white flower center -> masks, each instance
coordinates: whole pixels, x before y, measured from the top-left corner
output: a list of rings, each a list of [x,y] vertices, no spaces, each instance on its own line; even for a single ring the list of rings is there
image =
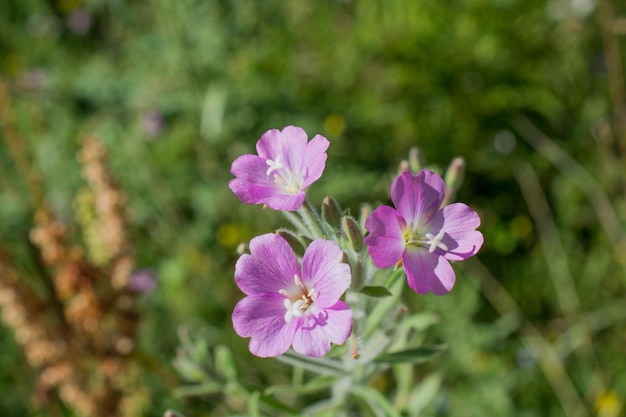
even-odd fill
[[[310,308],[314,302],[316,297],[315,288],[308,289],[297,275],[294,275],[294,281],[295,285],[288,290],[283,289],[279,290],[280,294],[285,296],[284,305],[286,309],[284,318],[287,323],[291,321],[293,317],[304,317],[310,314]]]
[[[443,230],[439,231],[436,236],[430,233],[421,234],[413,228],[412,224],[408,224],[403,233],[404,238],[407,245],[411,245],[418,246],[428,247],[429,253],[432,253],[438,248],[448,252],[448,248],[446,244],[442,242],[443,237],[445,236],[445,232]]]
[[[274,160],[268,159],[265,161],[268,166],[266,173],[267,177],[273,176],[274,181],[281,189],[290,194],[296,194],[302,190],[302,179],[282,163],[282,155],[277,155]]]

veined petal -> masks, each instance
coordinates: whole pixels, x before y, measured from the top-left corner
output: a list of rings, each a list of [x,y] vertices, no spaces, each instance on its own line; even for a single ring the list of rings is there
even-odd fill
[[[265,160],[257,155],[249,154],[244,154],[235,159],[231,165],[230,173],[237,177],[246,179],[252,182],[261,183],[267,180],[268,182],[266,173],[267,167]]]
[[[302,172],[302,163],[308,139],[306,132],[301,127],[291,126],[287,126],[280,131],[276,129],[272,129],[263,134],[257,143],[257,150],[259,157],[266,159],[275,160],[277,156],[281,156],[283,163],[293,171],[298,172]]]
[[[418,227],[429,220],[438,210],[443,200],[445,193],[445,185],[441,177],[429,170],[422,170],[416,175],[406,171],[396,178],[392,184],[391,193],[392,200],[396,208],[406,222]]]
[[[296,352],[306,355],[316,357],[320,357],[329,352],[331,343],[339,344],[343,344],[349,336],[352,330],[353,320],[351,311],[347,304],[341,301],[337,301],[337,303],[331,307],[325,309],[325,321],[321,324],[311,317],[302,325],[295,334],[293,340],[293,347]]]
[[[311,141],[306,146],[303,162],[303,179],[304,177],[303,187],[307,187],[320,178],[325,168],[327,157],[326,151],[331,143],[324,137],[320,135],[315,135]]]
[[[319,306],[324,307],[333,306],[349,286],[351,282],[351,275],[349,266],[341,262],[343,254],[341,250],[334,242],[321,239],[315,239],[307,248],[302,261],[302,281],[308,286],[314,288],[317,295],[315,303]]]
[[[277,294],[270,296],[248,296],[239,301],[235,307],[232,318],[234,330],[240,337],[250,337],[249,350],[255,355],[262,357],[269,357],[281,355],[290,347],[297,329],[300,324],[296,319],[288,323],[284,320],[285,310],[283,303],[284,297]]]
[[[264,161],[269,159],[271,160],[275,160],[276,156],[281,155],[282,157],[283,142],[281,139],[281,131],[278,129],[270,129],[263,134],[256,143],[256,147],[257,153]]]
[[[455,281],[455,274],[449,262],[443,257],[435,253],[429,253],[427,249],[423,247],[410,247],[405,253],[403,257],[403,263],[409,286],[415,291],[420,294],[426,294],[430,291],[437,295],[443,295],[449,292],[453,288]]]
[[[483,244],[484,239],[481,232],[475,230],[480,224],[480,219],[477,213],[468,206],[462,203],[455,203],[444,207],[442,211],[443,219],[443,224],[441,228],[446,234],[446,237],[441,241],[447,245],[449,250],[444,255],[447,259],[455,261],[464,260],[476,254]]]
[[[404,221],[398,212],[394,209],[388,206],[380,206],[373,211],[366,221],[365,227],[369,231],[369,235],[365,239],[371,257],[375,265],[380,268],[386,268],[394,265],[400,260],[405,248],[405,242],[402,229],[405,225]]]
[[[281,132],[281,137],[284,161],[286,166],[287,166],[293,171],[303,175],[305,167],[303,163],[308,143],[308,135],[302,128],[294,126],[286,126]]]
[[[269,187],[260,187],[254,186],[250,187],[249,193],[255,197],[255,204],[265,204],[272,209],[275,210],[294,211],[299,209],[302,205],[306,196],[304,191],[301,191],[295,194],[286,193],[273,185]]]
[[[281,289],[285,289],[294,285],[294,275],[300,275],[298,263],[293,251],[285,239],[273,233],[269,233],[253,238],[250,243],[250,255],[242,255],[237,262],[235,268],[235,281],[239,288],[247,295],[264,294],[277,294]]]
[[[264,160],[256,155],[247,154],[239,157],[231,164],[231,173],[236,177],[229,182],[229,187],[233,192],[243,203],[250,204],[258,204],[259,193],[255,189],[259,189],[266,188],[272,190],[276,188],[274,183],[269,180],[266,174],[267,166]]]

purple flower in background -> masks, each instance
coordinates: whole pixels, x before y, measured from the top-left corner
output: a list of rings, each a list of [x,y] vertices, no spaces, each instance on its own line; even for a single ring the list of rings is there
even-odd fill
[[[404,172],[394,180],[391,190],[391,198],[396,208],[385,206],[378,207],[368,218],[365,226],[369,233],[365,240],[374,263],[379,268],[391,267],[401,261],[404,266],[409,286],[418,293],[425,294],[431,291],[435,294],[442,295],[450,291],[455,283],[455,274],[449,261],[464,260],[476,254],[483,243],[483,235],[475,230],[480,224],[480,218],[474,210],[462,203],[454,203],[440,209],[445,193],[445,185],[441,177],[429,170],[422,170],[416,176],[409,172]]]
[[[236,178],[229,182],[229,187],[243,203],[252,204],[264,204],[275,210],[293,211],[299,209],[303,203],[305,198],[304,190],[322,176],[327,156],[326,151],[329,146],[329,142],[325,137],[317,135],[309,142],[306,132],[301,128],[293,126],[287,126],[281,131],[274,129],[265,132],[257,142],[256,147],[258,155],[248,154],[240,156],[232,163],[231,172]]]
[[[133,273],[130,278],[128,285],[128,289],[134,292],[141,293],[150,293],[156,288],[157,284],[157,277],[155,271],[151,269],[143,269]]]
[[[150,109],[142,114],[141,117],[140,123],[142,131],[146,134],[148,140],[154,139],[161,134],[165,127],[165,119],[162,113],[154,109]]]
[[[340,298],[352,282],[349,266],[341,262],[342,252],[335,243],[320,238],[311,242],[303,257],[301,269],[292,248],[282,237],[270,233],[253,238],[249,245],[251,253],[242,255],[237,262],[235,270],[235,280],[238,286],[246,295],[235,307],[232,318],[235,331],[240,337],[250,337],[249,349],[255,355],[262,357],[281,356],[291,345],[296,352],[309,356],[320,357],[329,352],[331,343],[340,344],[345,342],[352,330],[352,311]]]

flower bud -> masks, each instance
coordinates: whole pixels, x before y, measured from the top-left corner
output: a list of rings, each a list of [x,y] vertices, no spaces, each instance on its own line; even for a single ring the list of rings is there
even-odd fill
[[[302,257],[305,251],[305,247],[299,238],[293,232],[286,229],[278,229],[275,233],[285,239],[296,255]]]
[[[304,246],[304,247],[308,247],[310,244],[314,239],[307,235],[303,234],[298,234],[299,239],[303,242]]]
[[[464,178],[465,168],[465,164],[464,159],[460,157],[455,157],[451,162],[446,172],[444,177],[444,181],[446,185],[446,191],[444,199],[442,206],[444,206],[451,203],[454,199],[458,190],[459,190]]]
[[[355,261],[351,264],[352,282],[352,289],[359,289],[363,286],[365,278],[364,275],[363,261],[361,256],[357,255]]]
[[[401,175],[402,173],[410,170],[410,166],[408,161],[407,160],[403,160],[399,163],[398,170],[398,175]]]
[[[411,172],[417,173],[426,167],[426,162],[423,152],[416,146],[412,146],[409,151],[408,161]]]
[[[351,217],[345,216],[342,221],[342,228],[344,233],[348,239],[352,247],[356,252],[360,252],[364,246],[364,239],[363,234],[359,226],[355,220]]]
[[[323,201],[321,211],[323,220],[334,229],[339,229],[341,225],[341,221],[342,213],[340,208],[337,202],[330,196],[326,196]]]
[[[372,208],[371,205],[367,204],[362,204],[360,208],[359,222],[360,224],[361,230],[365,230],[365,223],[367,219],[372,212]]]

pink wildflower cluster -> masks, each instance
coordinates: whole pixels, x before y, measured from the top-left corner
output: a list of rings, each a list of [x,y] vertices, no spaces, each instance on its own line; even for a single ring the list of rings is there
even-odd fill
[[[250,337],[249,349],[255,356],[266,357],[282,355],[291,347],[297,353],[319,358],[329,352],[332,344],[343,344],[351,334],[353,317],[351,309],[342,298],[351,285],[351,271],[341,247],[335,242],[321,238],[312,239],[300,261],[287,240],[275,234],[265,234],[252,239],[249,246],[251,252],[240,257],[235,268],[235,282],[246,296],[236,304],[232,318],[235,331],[240,337]],[[377,269],[403,265],[408,283],[416,293],[444,295],[451,290],[455,282],[455,274],[450,262],[464,260],[476,254],[483,244],[483,235],[475,229],[480,225],[480,218],[474,210],[461,202],[442,206],[446,190],[442,177],[429,170],[423,170],[418,173],[404,172],[394,180],[391,190],[391,198],[395,207],[381,206],[374,210],[365,223],[367,251]],[[328,140],[318,134],[309,141],[303,129],[289,125],[281,131],[273,128],[262,135],[256,146],[257,154],[242,155],[233,162],[230,172],[236,177],[228,183],[230,188],[243,203],[264,205],[276,210],[293,211],[300,210],[305,200],[305,189],[322,176],[327,158]]]

